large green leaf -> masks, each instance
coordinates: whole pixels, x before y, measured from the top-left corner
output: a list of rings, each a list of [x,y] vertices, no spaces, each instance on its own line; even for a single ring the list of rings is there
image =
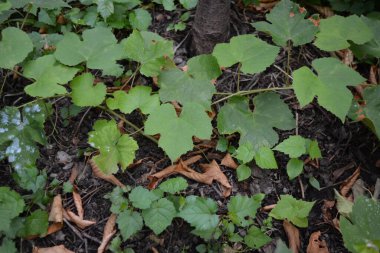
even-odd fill
[[[258,249],[260,248],[271,241],[272,239],[267,235],[259,228],[255,226],[251,226],[247,232],[247,234],[244,238],[244,242],[248,245],[247,246],[253,249]]]
[[[350,49],[354,52],[355,56],[359,57],[360,58],[371,57],[380,58],[380,20],[363,16],[361,16],[362,21],[367,25],[372,32],[374,37],[369,41],[361,45],[357,45],[355,44],[351,45]]]
[[[318,103],[323,107],[337,116],[343,122],[349,110],[353,96],[346,86],[355,86],[365,81],[365,78],[355,71],[342,63],[338,59],[332,58],[321,58],[313,61],[312,66],[317,71],[318,76],[313,73],[310,69],[304,66],[293,72],[293,84],[294,90],[301,107],[303,107],[311,102],[316,95],[318,98]]]
[[[110,29],[103,27],[95,27],[97,28],[85,30],[82,35],[83,41],[81,40],[79,36],[74,33],[66,33],[61,41],[57,44],[57,48],[54,55],[58,61],[69,66],[74,66],[86,61],[86,66],[91,69],[99,69],[103,71],[103,75],[109,75],[118,76],[122,74],[123,68],[115,62],[115,61],[125,58],[125,53],[121,45],[117,44],[117,40]]]
[[[261,202],[265,196],[264,194],[257,194],[250,197],[246,196],[238,195],[231,197],[230,201],[227,206],[228,210],[228,216],[234,224],[245,227],[251,225],[253,222],[254,217],[255,219],[257,209],[261,206]]]
[[[124,49],[124,52],[128,58],[141,64],[140,72],[146,76],[157,76],[160,72],[161,68],[165,63],[165,57],[172,58],[174,54],[173,49],[173,42],[166,40],[157,34],[155,33],[144,31],[140,32],[135,29],[130,36],[126,39],[124,39],[121,43]]]
[[[216,90],[209,80],[205,79],[201,79],[193,78],[186,73],[176,68],[164,71],[159,74],[158,83],[160,87],[159,94],[161,101],[165,102],[176,101],[184,105],[191,103],[195,103],[203,106],[205,110],[210,110],[211,100],[213,94]]]
[[[295,225],[299,227],[308,227],[308,216],[315,202],[309,202],[295,199],[290,195],[281,195],[281,199],[277,203],[275,207],[269,214],[272,217],[276,219],[281,220],[287,219],[288,220]]]
[[[95,122],[93,127],[94,131],[89,132],[89,139],[88,141],[91,146],[99,149],[100,153],[93,158],[95,162],[103,172],[107,174],[115,173],[119,170],[117,164],[121,165],[122,170],[126,169],[128,165],[130,165],[135,157],[135,152],[138,148],[136,141],[131,137],[126,134],[121,134],[114,119],[110,121],[104,120],[99,120]]]
[[[379,228],[380,224],[380,202],[372,199],[368,199],[364,197],[360,197],[356,199],[352,209],[349,219],[348,219],[341,215],[340,222],[340,226],[341,232],[343,236],[344,244],[350,252],[357,253],[374,253],[378,252],[380,245],[380,232]]]
[[[212,131],[211,121],[204,109],[201,105],[188,103],[184,106],[180,115],[178,118],[174,107],[170,104],[163,104],[151,113],[145,123],[145,133],[151,135],[160,134],[159,145],[166,153],[173,162],[180,156],[193,148],[193,144],[192,137],[195,136],[202,139],[206,139],[210,138]]]
[[[175,208],[172,202],[164,198],[161,199],[152,203],[151,207],[142,211],[142,215],[144,219],[146,226],[147,226],[152,229],[154,233],[158,235],[159,234],[163,231],[171,224],[173,219],[176,215],[177,213]]]
[[[190,58],[187,63],[188,67],[188,74],[197,79],[201,79],[210,80],[215,79],[220,76],[222,72],[221,71],[216,58],[212,55],[211,55],[203,54],[205,55],[200,55]]]
[[[269,92],[260,94],[253,99],[253,103],[256,109],[252,112],[249,108],[249,101],[247,98],[239,97],[234,97],[229,100],[229,102],[222,107],[218,115],[217,122],[218,129],[221,134],[231,134],[236,132],[240,132],[240,138],[239,145],[243,145],[248,142],[253,147],[254,151],[258,151],[261,146],[271,147],[278,142],[278,134],[274,131],[273,127],[283,130],[292,130],[295,126],[295,121],[293,116],[287,105],[281,100],[278,94]]]
[[[291,136],[283,141],[275,147],[273,149],[284,153],[288,155],[292,158],[296,158],[306,153],[306,139],[301,136],[297,135],[293,136]]]
[[[297,46],[302,45],[308,43],[312,41],[318,29],[311,21],[305,18],[306,10],[302,8],[297,4],[289,0],[282,0],[274,7],[270,13],[266,15],[266,18],[270,23],[263,21],[254,23],[253,25],[256,29],[260,31],[267,32],[272,36],[274,42],[278,45],[283,47],[287,46],[288,41],[292,41],[293,46]]]
[[[255,154],[254,157],[256,163],[260,168],[267,169],[277,169],[278,167],[274,154],[274,153],[269,147],[263,146],[262,148],[261,146]]]
[[[66,88],[62,86],[67,83],[74,78],[75,74],[78,72],[78,68],[72,68],[65,66],[61,64],[56,61],[53,55],[46,55],[29,62],[25,65],[23,74],[27,77],[34,79],[36,81],[31,84],[25,87],[25,92],[31,96],[38,97],[47,97],[52,96],[56,94],[63,94],[67,93]]]
[[[320,32],[316,36],[317,38],[314,44],[319,48],[326,51],[335,51],[345,49],[351,46],[348,42],[353,42],[360,45],[370,41],[373,37],[373,33],[365,23],[356,15],[352,15],[347,17],[343,17],[338,15],[333,16],[325,19],[321,19],[320,24]]]
[[[229,43],[222,43],[216,45],[212,54],[217,58],[218,62],[221,67],[229,67],[237,63],[241,63],[241,67],[240,69],[242,72],[251,74],[258,73],[263,71],[273,63],[274,63],[275,59],[279,52],[280,48],[271,45],[252,35],[240,35],[232,38]]]
[[[15,242],[11,240],[6,237],[4,239],[3,237],[2,243],[0,247],[0,252],[3,253],[17,253],[18,251],[16,247]]]
[[[2,39],[0,42],[0,68],[12,69],[17,64],[23,61],[33,49],[33,45],[31,40],[26,33],[19,29],[14,27],[10,27],[3,29],[1,33]]]
[[[140,209],[146,209],[150,207],[153,201],[157,200],[159,197],[153,192],[146,189],[141,186],[137,186],[139,187],[134,188],[129,195],[129,199],[132,203],[133,206]]]
[[[125,241],[126,240],[130,238],[130,237],[142,229],[143,225],[143,220],[140,214],[137,212],[129,210],[125,210],[125,211],[119,214],[116,221],[121,234]]]
[[[70,85],[72,92],[71,96],[75,105],[80,106],[96,106],[101,104],[105,98],[106,94],[106,86],[103,82],[97,83],[94,87],[94,83],[95,77],[90,73],[85,73],[73,79]]]
[[[1,224],[0,228],[0,232],[3,231],[3,232],[7,231],[10,227],[11,222],[13,218],[17,217],[20,213],[22,213],[25,205],[24,201],[20,195],[16,192],[12,190],[8,187],[0,187],[0,224]]]

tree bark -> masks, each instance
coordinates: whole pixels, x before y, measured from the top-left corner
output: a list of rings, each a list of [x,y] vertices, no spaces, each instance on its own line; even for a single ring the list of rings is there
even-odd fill
[[[225,42],[229,38],[230,22],[230,4],[231,0],[199,0],[196,11],[195,18],[192,30],[192,40],[191,49],[193,53],[197,55],[211,53],[214,47],[218,43]]]

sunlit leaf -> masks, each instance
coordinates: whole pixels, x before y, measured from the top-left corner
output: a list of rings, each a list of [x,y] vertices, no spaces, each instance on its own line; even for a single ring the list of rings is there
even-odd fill
[[[267,235],[259,228],[255,226],[252,226],[248,229],[247,234],[244,238],[244,242],[248,245],[247,246],[253,249],[258,249],[260,248],[271,241],[272,239]]]

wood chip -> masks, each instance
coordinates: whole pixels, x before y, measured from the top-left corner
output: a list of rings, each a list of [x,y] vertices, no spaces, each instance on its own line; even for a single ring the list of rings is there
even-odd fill
[[[312,233],[309,239],[309,242],[306,253],[329,253],[329,251],[325,241],[324,240],[320,240],[321,232],[319,231]]]
[[[50,247],[46,248],[42,248],[34,247],[32,252],[35,253],[74,253],[73,251],[66,249],[64,245],[60,245],[58,246]]]
[[[348,197],[348,194],[354,184],[360,175],[360,167],[358,167],[350,177],[346,179],[344,183],[341,186],[340,190],[340,194],[344,197]]]
[[[237,169],[238,165],[239,166],[234,160],[231,156],[230,153],[227,153],[224,157],[221,162],[221,165],[234,169]]]

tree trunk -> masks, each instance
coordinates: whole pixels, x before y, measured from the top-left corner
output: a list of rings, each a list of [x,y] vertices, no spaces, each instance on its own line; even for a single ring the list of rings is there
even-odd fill
[[[192,30],[192,40],[191,49],[194,54],[204,54],[211,53],[214,47],[217,43],[225,42],[229,37],[230,23],[230,4],[231,0],[199,0],[196,11],[195,18]]]

